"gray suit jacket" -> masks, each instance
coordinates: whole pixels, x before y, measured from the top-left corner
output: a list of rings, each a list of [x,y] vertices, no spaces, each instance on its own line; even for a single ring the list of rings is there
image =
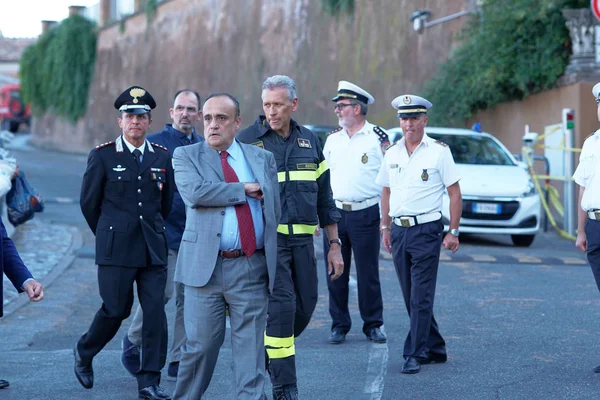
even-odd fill
[[[225,207],[244,203],[246,199],[243,183],[225,183],[219,153],[204,142],[196,144],[177,148],[173,155],[173,163],[176,185],[186,206],[186,223],[176,266],[175,281],[194,287],[201,287],[207,284],[214,270],[218,255],[220,239]],[[277,226],[280,216],[280,196],[275,159],[271,153],[255,146],[239,143],[246,159],[263,191],[264,243],[269,279],[269,291],[273,289],[277,258]]]

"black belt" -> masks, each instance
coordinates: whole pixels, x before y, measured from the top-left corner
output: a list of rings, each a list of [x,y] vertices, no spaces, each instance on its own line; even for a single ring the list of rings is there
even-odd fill
[[[241,257],[246,255],[243,250],[239,249],[237,250],[233,250],[229,251],[223,250],[219,250],[218,255],[224,258],[232,259]],[[263,249],[257,249],[256,252],[263,251]]]

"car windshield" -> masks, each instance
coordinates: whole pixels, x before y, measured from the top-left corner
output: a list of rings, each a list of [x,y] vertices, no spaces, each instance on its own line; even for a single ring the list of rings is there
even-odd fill
[[[479,135],[454,135],[431,133],[426,133],[430,137],[448,144],[456,164],[492,165],[515,165],[509,155],[492,138]]]

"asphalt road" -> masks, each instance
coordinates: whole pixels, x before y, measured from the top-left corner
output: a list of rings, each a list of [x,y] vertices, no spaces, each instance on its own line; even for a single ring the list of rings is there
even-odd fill
[[[600,362],[600,347],[597,333],[600,327],[600,296],[584,257],[570,243],[549,232],[538,236],[530,249],[514,248],[507,237],[461,236],[462,245],[455,258],[445,252],[439,271],[435,313],[448,347],[449,361],[445,364],[427,365],[416,375],[401,375],[403,341],[408,329],[408,320],[392,262],[382,254],[380,267],[384,305],[385,330],[389,339],[387,344],[371,344],[362,334],[355,287],[350,299],[354,325],[344,344],[337,346],[327,344],[330,322],[320,239],[316,240],[320,274],[320,298],[311,325],[296,342],[300,394],[302,399],[504,399],[593,399],[600,390],[600,375],[591,371]],[[96,269],[90,256],[93,240],[78,209],[79,184],[85,165],[86,156],[55,153],[20,146],[15,152],[23,170],[48,201],[46,211],[38,217],[46,223],[70,224],[78,227],[85,247],[69,268],[47,288],[46,299],[38,304],[28,304],[0,322],[0,377],[11,381],[11,387],[0,391],[0,399],[137,399],[136,382],[120,366],[120,341],[128,324],[127,320],[117,336],[94,361],[96,378],[94,390],[83,390],[73,375],[72,345],[87,328],[100,304],[96,281]],[[231,383],[231,346],[227,338],[206,399],[233,399]],[[171,392],[175,386],[165,380],[162,385]],[[171,303],[166,310],[172,320],[173,308]]]

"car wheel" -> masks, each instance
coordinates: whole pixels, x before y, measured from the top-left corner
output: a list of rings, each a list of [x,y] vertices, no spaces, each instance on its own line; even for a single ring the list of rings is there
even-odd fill
[[[536,235],[511,235],[511,238],[514,245],[520,247],[528,247],[533,243],[535,236]]]

